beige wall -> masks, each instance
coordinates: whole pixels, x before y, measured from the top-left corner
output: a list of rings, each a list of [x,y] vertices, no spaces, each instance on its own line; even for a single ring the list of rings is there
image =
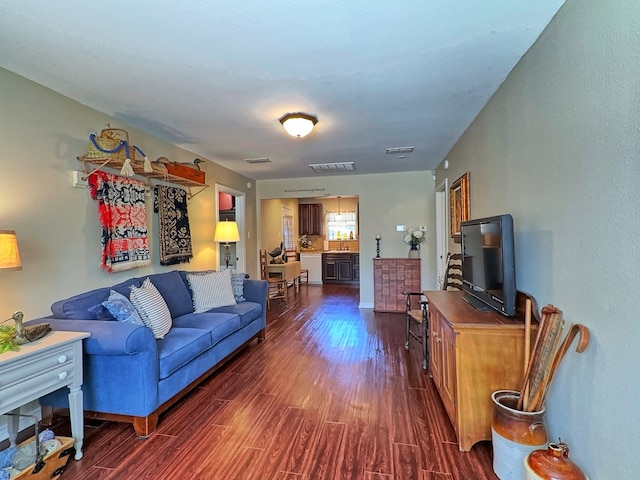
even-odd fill
[[[638,361],[640,295],[634,290],[640,281],[639,223],[635,220],[640,209],[640,127],[638,33],[640,29],[640,3],[635,0],[604,2],[593,0],[569,0],[448,155],[450,169],[437,168],[438,183],[447,175],[451,181],[470,170],[471,217],[508,212],[514,216],[517,278],[518,289],[533,294],[541,307],[549,302],[563,309],[566,321],[585,324],[591,331],[591,344],[583,355],[570,351],[560,368],[546,403],[550,439],[562,438],[571,447],[571,458],[593,479],[638,478],[640,435]]]
[[[218,261],[213,236],[215,221],[216,203],[214,183],[218,183],[245,193],[247,208],[247,232],[257,232],[255,190],[245,187],[250,179],[210,162],[205,162],[206,180],[211,186],[188,202],[194,255],[191,263],[168,267],[160,267],[157,245],[157,219],[152,210],[152,197],[147,202],[147,219],[152,260],[152,266],[111,274],[100,270],[100,232],[96,203],[89,198],[88,190],[72,187],[71,172],[84,167],[75,157],[86,152],[89,133],[104,128],[106,123],[129,130],[132,144],[139,145],[152,161],[161,155],[178,162],[192,162],[196,155],[153,137],[0,68],[0,229],[13,229],[17,232],[23,267],[22,271],[0,273],[0,319],[8,318],[14,310],[23,310],[27,319],[49,314],[51,302],[89,289],[116,283],[129,277],[176,269],[196,270],[216,267]],[[255,239],[247,242],[247,269],[253,278],[257,276],[257,252]]]
[[[373,308],[373,264],[372,259],[376,254],[375,234],[381,234],[381,256],[388,258],[407,258],[408,246],[402,242],[402,234],[395,232],[395,225],[419,226],[424,225],[428,226],[428,242],[422,246],[422,286],[426,289],[435,288],[435,245],[433,234],[435,218],[435,194],[434,183],[431,172],[411,172],[403,173],[368,175],[321,176],[317,177],[276,180],[262,180],[257,182],[258,200],[330,196],[359,196],[360,228],[359,248],[360,254],[360,307]]]
[[[260,223],[261,227],[260,234],[260,244],[259,249],[270,251],[279,246],[283,238],[282,234],[283,230],[283,225],[282,221],[283,213],[283,207],[290,209],[293,214],[294,220],[294,232],[297,232],[298,218],[298,200],[290,198],[288,199],[263,199],[260,203]]]

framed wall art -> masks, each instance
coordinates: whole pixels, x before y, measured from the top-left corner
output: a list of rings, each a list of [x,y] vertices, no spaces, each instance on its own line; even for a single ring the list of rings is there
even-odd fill
[[[460,231],[460,226],[461,222],[469,220],[469,214],[470,210],[469,205],[469,172],[466,172],[451,185],[449,194],[450,216],[450,227],[451,237],[457,242],[461,242]]]

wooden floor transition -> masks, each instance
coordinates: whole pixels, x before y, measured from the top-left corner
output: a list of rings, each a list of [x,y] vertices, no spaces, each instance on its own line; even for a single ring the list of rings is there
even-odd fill
[[[420,368],[420,351],[414,343],[409,353],[404,350],[404,316],[400,314],[382,314],[358,309],[358,286],[303,286],[299,294],[290,291],[287,304],[272,303],[267,322],[267,339],[260,343],[255,342],[161,417],[157,431],[147,440],[138,439],[129,424],[92,421],[85,426],[84,458],[79,461],[71,459],[60,480],[196,479],[209,480],[324,480],[348,479],[369,480],[496,480],[491,465],[491,442],[480,442],[468,454],[458,451],[454,432],[431,379]],[[59,418],[53,427],[57,434],[68,435],[68,418]]]

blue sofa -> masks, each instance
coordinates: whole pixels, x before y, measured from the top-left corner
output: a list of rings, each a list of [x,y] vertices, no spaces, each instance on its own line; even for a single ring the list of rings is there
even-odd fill
[[[144,326],[112,320],[97,320],[95,306],[106,300],[112,288],[128,297],[131,284],[139,287],[147,277],[133,278],[113,286],[90,291],[54,303],[51,308],[54,314],[28,323],[49,322],[54,330],[79,331],[89,332],[91,336],[84,340],[84,371],[83,398],[86,417],[132,423],[138,437],[147,437],[156,429],[159,415],[256,337],[260,340],[265,338],[267,281],[244,279],[244,301],[231,306],[221,307],[202,313],[194,313],[191,292],[185,271],[173,271],[148,276],[166,302],[172,316],[172,327],[163,339],[156,339],[150,329]],[[43,397],[39,402],[44,406],[68,408],[67,392],[63,389]]]

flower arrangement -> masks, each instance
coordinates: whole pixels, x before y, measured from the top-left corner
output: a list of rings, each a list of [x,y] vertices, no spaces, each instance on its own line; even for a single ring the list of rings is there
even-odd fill
[[[426,237],[425,232],[418,229],[411,229],[403,238],[404,243],[411,245],[412,249],[416,249],[422,243],[426,242]]]
[[[311,246],[311,241],[308,240],[306,235],[301,235],[298,240],[299,242],[300,247],[304,249],[312,247]]]
[[[4,325],[0,325],[0,354],[9,351],[17,351],[19,348],[16,339],[17,332],[14,326]]]

